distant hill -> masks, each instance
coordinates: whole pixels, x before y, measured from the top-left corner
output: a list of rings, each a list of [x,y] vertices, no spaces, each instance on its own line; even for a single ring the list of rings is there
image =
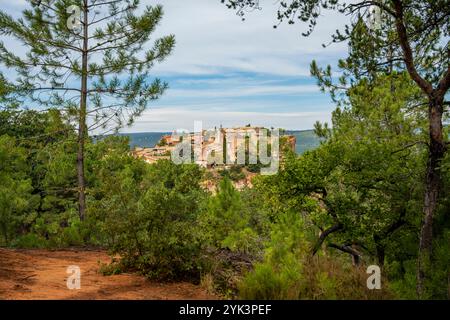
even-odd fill
[[[118,135],[124,136],[128,136],[130,139],[130,148],[132,149],[136,147],[147,148],[154,147],[164,135],[169,135],[172,133],[168,132],[147,132],[143,133],[125,133],[120,134]]]
[[[320,144],[320,138],[315,134],[313,130],[302,130],[290,131],[286,130],[286,135],[294,135],[296,138],[296,152],[297,154],[301,154],[305,152],[306,151],[311,150],[317,148]]]
[[[294,135],[296,138],[296,153],[301,154],[308,150],[310,150],[318,147],[320,143],[320,139],[315,135],[313,130],[298,130],[293,131],[286,131],[286,135]],[[149,147],[153,147],[159,141],[163,135],[167,135],[172,134],[169,132],[148,132],[144,133],[123,133],[119,135],[124,136],[128,136],[130,139],[130,148],[139,147],[145,148]]]

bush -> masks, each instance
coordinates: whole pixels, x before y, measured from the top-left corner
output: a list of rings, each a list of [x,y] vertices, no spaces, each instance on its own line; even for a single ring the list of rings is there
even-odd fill
[[[109,264],[99,262],[99,273],[106,276],[120,274],[122,273],[123,266],[121,265],[120,261],[115,260],[117,259],[112,259],[112,262]]]
[[[23,235],[16,238],[11,244],[12,247],[21,248],[44,248],[48,247],[48,243],[46,239],[45,238],[34,233],[30,233]]]
[[[366,285],[367,275],[364,267],[355,268],[339,256],[322,256],[310,257],[310,245],[306,239],[302,219],[298,214],[288,213],[280,217],[279,221],[273,225],[271,239],[266,245],[264,261],[256,264],[253,270],[247,273],[238,285],[240,299],[261,299],[275,300],[284,299],[376,299],[393,298],[384,279],[382,290],[369,290]]]
[[[196,220],[199,206],[205,196],[200,186],[200,182],[202,175],[201,169],[195,165],[176,165],[167,160],[161,160],[152,165],[145,164],[142,160],[128,159],[114,175],[109,174],[104,176],[100,188],[102,194],[94,205],[97,216],[105,216],[104,229],[108,236],[108,240],[112,254],[118,254],[122,257],[121,264],[126,268],[136,269],[151,278],[168,280],[177,279],[187,279],[199,280],[200,272],[202,268],[201,245]]]
[[[229,178],[224,178],[219,185],[217,194],[209,198],[206,207],[199,218],[205,238],[205,243],[216,248],[227,248],[233,251],[240,251],[248,253],[253,252],[258,248],[258,236],[254,230],[250,227],[250,212],[246,211],[239,192],[233,186]]]
[[[219,171],[219,174],[224,178],[228,178],[233,181],[237,181],[245,179],[245,177],[246,177],[244,172],[242,172],[242,166],[237,165],[233,165],[230,169],[224,169]]]
[[[10,245],[11,240],[15,238],[18,233],[23,222],[27,217],[28,214],[34,210],[35,202],[32,193],[32,182],[29,176],[29,169],[26,157],[26,149],[16,146],[15,139],[3,134],[0,138],[0,245]]]

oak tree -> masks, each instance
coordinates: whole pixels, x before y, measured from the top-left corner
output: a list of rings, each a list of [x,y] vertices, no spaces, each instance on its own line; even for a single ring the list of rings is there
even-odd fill
[[[422,298],[425,293],[425,285],[432,251],[433,231],[433,223],[442,191],[442,182],[441,161],[446,154],[448,143],[443,131],[443,118],[448,110],[449,103],[446,97],[450,84],[450,50],[448,41],[450,32],[450,4],[448,0],[360,0],[351,2],[336,0],[283,0],[278,3],[277,20],[291,24],[302,22],[308,24],[308,29],[301,34],[308,37],[313,31],[324,10],[334,10],[351,17],[350,22],[343,31],[337,30],[330,43],[346,41],[350,48],[348,58],[339,63],[344,75],[335,83],[329,66],[325,69],[320,68],[313,62],[311,68],[312,74],[318,78],[320,87],[330,89],[333,97],[347,90],[353,83],[362,78],[374,78],[379,72],[388,73],[394,71],[406,70],[411,78],[421,90],[426,99],[428,124],[428,159],[424,178],[425,186],[423,208],[423,219],[420,237],[419,253],[417,273],[417,295]],[[260,7],[260,0],[220,0],[230,8],[238,10],[239,16],[244,16],[248,10]]]

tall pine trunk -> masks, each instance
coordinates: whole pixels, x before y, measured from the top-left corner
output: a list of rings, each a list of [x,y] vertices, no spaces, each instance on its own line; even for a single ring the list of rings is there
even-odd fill
[[[81,92],[79,116],[78,141],[77,164],[77,172],[79,196],[79,214],[80,220],[84,220],[86,211],[86,199],[85,190],[86,188],[84,162],[84,154],[86,135],[86,121],[87,99],[87,91],[88,45],[88,5],[87,0],[84,0],[82,9],[83,13],[83,23],[82,27],[83,33],[82,67],[81,86]]]
[[[417,265],[417,294],[418,298],[425,298],[426,288],[426,280],[430,275],[430,268],[432,251],[433,233],[433,225],[434,215],[438,206],[441,186],[441,178],[440,163],[446,152],[446,144],[443,137],[442,117],[443,113],[444,97],[450,85],[450,66],[436,88],[429,82],[420,76],[414,63],[413,52],[411,48],[404,20],[404,3],[400,0],[393,0],[395,15],[395,23],[400,45],[402,49],[404,61],[408,72],[411,77],[417,84],[428,98],[429,141],[428,158],[426,171],[423,216],[420,238]]]
[[[423,219],[420,237],[418,262],[417,277],[417,294],[419,298],[424,298],[426,291],[426,278],[430,275],[430,271],[433,236],[433,220],[438,204],[439,195],[441,187],[441,180],[440,163],[445,154],[446,146],[443,137],[442,117],[443,111],[443,97],[437,97],[432,96],[430,99],[428,112],[429,122],[429,146],[428,159],[426,171],[426,177],[423,212]]]

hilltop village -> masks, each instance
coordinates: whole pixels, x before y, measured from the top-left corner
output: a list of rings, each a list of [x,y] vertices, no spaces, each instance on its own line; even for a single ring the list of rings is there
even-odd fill
[[[145,148],[137,147],[132,151],[134,156],[143,159],[150,164],[162,159],[171,159],[173,151],[177,152],[183,142],[189,141],[192,149],[192,162],[207,169],[210,177],[210,184],[209,189],[213,188],[215,178],[226,175],[228,175],[238,189],[251,185],[251,178],[259,173],[261,164],[252,162],[249,155],[251,148],[256,157],[258,147],[256,146],[261,137],[271,131],[263,127],[247,127],[222,128],[210,130],[202,130],[201,134],[197,133],[191,133],[167,135],[163,136],[155,146],[150,148]],[[296,137],[292,135],[284,135],[280,132],[279,148],[281,160],[285,151],[290,150],[295,151]],[[238,164],[239,153],[244,151],[244,164]],[[270,150],[270,137],[268,137],[269,145],[268,149]]]
[[[161,159],[170,159],[172,153],[185,138],[189,139],[192,146],[192,150],[194,155],[193,162],[203,167],[208,168],[215,166],[221,166],[225,168],[229,168],[237,163],[238,154],[239,148],[244,148],[245,152],[248,154],[250,148],[247,140],[254,141],[259,141],[260,137],[264,134],[264,130],[270,131],[262,127],[252,127],[248,126],[246,127],[223,128],[211,130],[202,130],[201,135],[194,133],[163,136],[155,146],[150,148],[145,148],[137,147],[133,150],[133,154],[138,157],[143,158],[146,162],[151,163]],[[295,152],[296,137],[292,135],[282,135],[280,143],[280,150],[286,147]],[[221,158],[222,154],[226,154],[226,161],[215,161],[211,158]]]

